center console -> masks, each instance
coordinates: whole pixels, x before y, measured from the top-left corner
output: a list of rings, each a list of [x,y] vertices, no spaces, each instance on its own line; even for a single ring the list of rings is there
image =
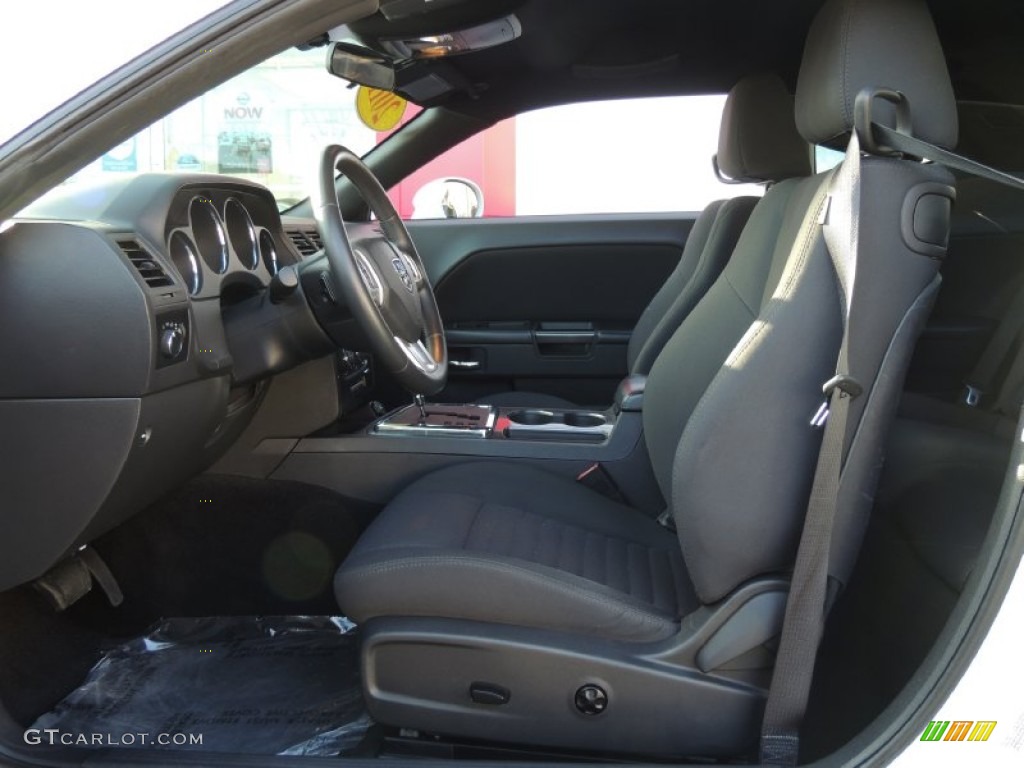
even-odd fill
[[[522,408],[508,409],[485,405],[456,405],[416,403],[400,409],[380,419],[370,428],[373,434],[385,436],[439,436],[467,438],[583,442],[604,442],[611,436],[616,420],[614,412],[602,413],[585,410],[553,410]]]
[[[359,432],[329,437],[310,437],[286,444],[264,446],[260,449],[286,452],[272,477],[326,486],[357,499],[382,504],[391,500],[398,492],[426,473],[457,463],[473,461],[518,461],[537,465],[575,480],[597,465],[606,471],[632,506],[656,513],[665,508],[643,444],[642,406],[644,383],[642,377],[630,377],[623,381],[609,409],[498,407],[489,405],[426,403],[421,400],[386,414]]]

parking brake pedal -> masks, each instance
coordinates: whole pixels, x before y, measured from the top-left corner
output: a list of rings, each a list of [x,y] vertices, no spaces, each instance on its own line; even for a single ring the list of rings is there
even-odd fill
[[[113,574],[97,552],[89,547],[83,547],[70,558],[60,562],[32,583],[33,587],[44,596],[57,611],[64,611],[91,591],[94,580],[100,587],[113,607],[119,606],[123,601],[123,594]]]

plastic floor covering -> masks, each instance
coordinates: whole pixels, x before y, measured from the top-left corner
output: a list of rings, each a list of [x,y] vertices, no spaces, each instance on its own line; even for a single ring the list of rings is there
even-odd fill
[[[91,670],[85,682],[33,725],[33,729],[57,729],[69,745],[168,749],[239,753],[330,756],[356,748],[372,723],[365,709],[360,687],[358,648],[353,625],[345,619],[322,617],[220,617],[165,620],[140,637],[109,651]]]

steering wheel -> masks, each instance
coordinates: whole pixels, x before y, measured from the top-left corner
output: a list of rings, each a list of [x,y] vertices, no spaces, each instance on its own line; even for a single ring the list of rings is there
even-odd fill
[[[412,394],[433,395],[446,385],[448,361],[442,321],[425,269],[406,228],[381,184],[356,154],[339,145],[329,145],[322,152],[319,177],[321,201],[313,208],[320,228],[333,286],[344,299],[365,333],[379,362]],[[340,212],[335,179],[336,169],[352,182],[379,221],[380,235],[360,240],[355,248],[350,241]]]

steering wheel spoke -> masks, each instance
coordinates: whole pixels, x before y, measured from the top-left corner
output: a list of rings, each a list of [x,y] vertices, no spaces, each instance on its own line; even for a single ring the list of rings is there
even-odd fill
[[[400,346],[410,362],[420,370],[429,374],[436,371],[439,364],[433,357],[421,339],[418,339],[414,342],[409,342],[396,336],[394,338],[395,343]]]

